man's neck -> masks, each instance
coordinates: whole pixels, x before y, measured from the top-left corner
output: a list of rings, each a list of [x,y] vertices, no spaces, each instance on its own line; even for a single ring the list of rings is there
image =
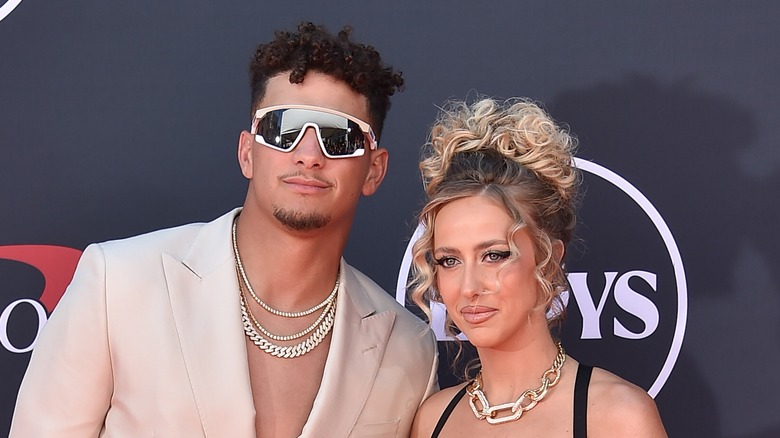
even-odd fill
[[[301,232],[288,229],[273,218],[266,218],[245,210],[237,220],[236,238],[241,262],[252,287],[260,298],[279,309],[298,310],[316,304],[329,294],[337,278],[340,261],[348,232],[330,224],[322,229]]]

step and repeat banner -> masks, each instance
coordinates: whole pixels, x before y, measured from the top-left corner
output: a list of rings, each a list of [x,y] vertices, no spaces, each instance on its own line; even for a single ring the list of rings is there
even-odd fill
[[[540,102],[580,139],[577,164],[583,172],[585,197],[568,267],[567,319],[562,335],[567,351],[580,360],[606,368],[646,389],[655,398],[670,436],[733,437],[780,437],[780,374],[780,251],[778,192],[780,185],[780,35],[780,5],[767,2],[470,1],[324,2],[221,2],[160,0],[140,2],[0,0],[0,437],[7,434],[18,388],[38,334],[67,286],[82,250],[91,242],[115,239],[190,222],[208,221],[241,204],[247,187],[236,162],[237,135],[249,124],[248,61],[258,43],[270,39],[277,28],[290,30],[306,19],[335,30],[353,25],[355,39],[376,46],[386,61],[404,72],[406,91],[395,96],[382,139],[391,156],[389,174],[378,194],[361,201],[345,257],[403,303],[409,266],[409,250],[418,233],[415,217],[424,197],[416,164],[438,106],[449,99],[526,96]],[[445,387],[458,382],[448,363],[454,350],[443,332],[443,309],[434,306],[433,324],[440,341],[440,380]]]

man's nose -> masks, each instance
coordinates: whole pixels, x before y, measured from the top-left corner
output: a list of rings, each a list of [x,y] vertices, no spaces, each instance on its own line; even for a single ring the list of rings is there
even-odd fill
[[[315,127],[307,127],[299,143],[292,152],[295,161],[307,168],[320,167],[324,164],[326,158],[321,148],[319,139]]]

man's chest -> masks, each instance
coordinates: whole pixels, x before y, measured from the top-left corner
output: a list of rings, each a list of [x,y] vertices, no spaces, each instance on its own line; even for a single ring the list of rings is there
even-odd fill
[[[290,359],[274,357],[258,349],[251,341],[247,341],[247,354],[253,398],[256,412],[256,425],[257,437],[295,437],[299,436],[308,418],[320,387],[330,344],[329,336],[316,348],[305,355]]]

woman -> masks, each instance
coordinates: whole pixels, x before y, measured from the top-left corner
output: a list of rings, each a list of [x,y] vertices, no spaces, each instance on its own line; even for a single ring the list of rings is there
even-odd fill
[[[447,310],[447,329],[462,331],[476,348],[480,365],[476,378],[458,386],[445,389],[428,399],[417,413],[411,436],[428,436],[658,437],[667,436],[653,400],[640,388],[604,370],[579,365],[553,337],[549,329],[564,316],[559,295],[567,287],[562,261],[575,224],[574,206],[579,178],[573,163],[574,139],[535,104],[521,99],[500,103],[488,98],[470,105],[456,102],[443,112],[432,131],[430,144],[421,165],[428,201],[420,216],[426,229],[413,249],[415,274],[411,298],[430,315],[429,301],[443,302]]]

